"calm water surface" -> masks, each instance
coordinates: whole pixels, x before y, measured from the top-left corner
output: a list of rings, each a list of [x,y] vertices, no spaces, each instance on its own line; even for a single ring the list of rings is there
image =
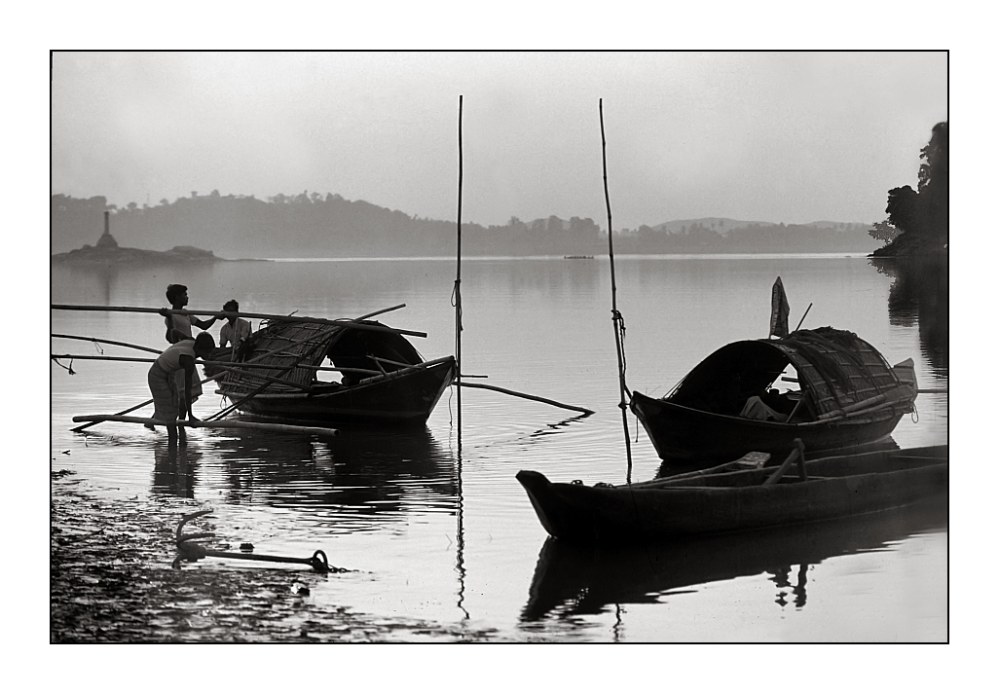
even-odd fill
[[[478,631],[495,640],[572,642],[939,641],[948,640],[948,542],[946,509],[939,504],[915,511],[766,535],[600,553],[566,548],[548,540],[514,475],[522,468],[538,470],[555,480],[623,482],[626,466],[610,308],[608,260],[527,259],[468,259],[463,263],[463,373],[489,377],[483,382],[596,410],[587,418],[548,405],[482,390],[463,390],[460,455],[454,391],[446,392],[424,429],[401,432],[344,431],[336,440],[258,433],[190,432],[187,449],[171,450],[159,436],[136,425],[104,423],[83,434],[70,433],[73,415],[116,412],[146,399],[146,365],[76,360],[73,374],[52,365],[52,470],[68,470],[106,498],[139,498],[188,511],[212,508],[211,524],[221,542],[252,542],[259,553],[307,557],[322,548],[334,565],[352,570],[317,581],[302,607],[337,605],[384,620],[420,620]],[[620,257],[617,263],[618,305],[625,318],[628,386],[655,395],[665,394],[702,356],[735,339],[766,337],[771,283],[780,275],[790,297],[792,327],[808,309],[803,327],[833,326],[854,331],[894,362],[913,357],[921,387],[947,389],[947,360],[921,343],[918,315],[889,315],[891,280],[860,257]],[[245,311],[335,317],[352,317],[405,302],[406,308],[381,317],[391,326],[428,332],[416,345],[427,359],[454,353],[453,259],[221,263],[211,267],[82,269],[52,268],[52,303],[159,307],[168,282],[188,284],[192,309],[214,309],[234,297]],[[55,311],[51,331],[163,347],[162,318],[146,314]],[[903,448],[947,442],[947,394],[920,394],[917,416],[903,419],[892,438]],[[661,465],[649,441],[629,416],[636,481],[656,476]],[[269,565],[208,559],[183,571],[274,571]],[[53,353],[99,354],[90,343],[53,339]],[[225,405],[219,396],[208,391],[194,409],[204,418]],[[122,348],[104,346],[103,354],[145,356]]]

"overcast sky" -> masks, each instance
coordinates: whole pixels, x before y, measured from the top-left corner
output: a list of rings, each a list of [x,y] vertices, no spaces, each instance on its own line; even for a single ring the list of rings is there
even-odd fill
[[[610,194],[615,228],[710,216],[793,223],[821,220],[868,222],[883,219],[888,189],[916,182],[920,151],[936,122],[947,119],[947,58],[944,52],[494,52],[291,52],[56,53],[52,59],[52,191],[79,197],[105,195],[112,204],[149,203],[213,191],[266,198],[277,193],[330,192],[423,217],[454,220],[457,214],[459,94],[463,96],[463,221],[490,225],[554,215],[590,217],[606,228],[598,102],[603,99]]]

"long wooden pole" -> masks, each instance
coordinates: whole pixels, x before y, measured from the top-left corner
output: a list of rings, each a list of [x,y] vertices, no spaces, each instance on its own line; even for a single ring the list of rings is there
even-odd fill
[[[806,309],[795,329],[795,331],[799,330],[804,320],[813,305],[811,301]]]
[[[459,95],[458,124],[458,180],[456,234],[457,238],[456,249],[456,275],[454,291],[455,312],[456,370],[457,436],[457,475],[458,497],[456,566],[459,578],[458,607],[467,619],[469,615],[464,606],[464,584],[466,572],[464,564],[464,543],[463,520],[464,512],[462,454],[462,367],[461,334],[462,330],[461,267],[462,252],[461,243],[463,165],[462,119],[463,115],[463,95]]]
[[[196,364],[201,365],[218,366],[247,375],[263,378],[268,377],[258,374],[252,374],[252,369],[276,370],[285,371],[296,368],[307,369],[319,372],[329,372],[360,373],[370,375],[381,375],[381,372],[375,370],[343,367],[327,367],[295,364],[289,365],[259,364],[253,364],[246,368],[245,363],[236,362],[240,366],[235,366],[233,362],[196,360]],[[126,357],[102,355],[52,354],[51,359],[95,360],[103,361],[146,363],[153,363],[157,359],[140,357]],[[281,379],[271,379],[278,383]]]
[[[461,273],[462,245],[461,233],[462,211],[463,159],[462,126],[463,95],[459,95],[458,128],[458,181],[457,204],[457,223],[456,276],[454,290],[455,319],[456,361],[456,383],[458,387],[456,392],[457,410],[457,442],[459,454],[462,447],[462,422],[461,375],[462,361],[461,338],[462,328]]]
[[[569,405],[545,398],[524,393],[486,384],[468,383],[457,383],[455,384],[465,388],[476,388],[490,390],[522,398],[555,406],[567,410],[579,412],[585,415],[591,415],[595,413],[591,410],[577,406]]]
[[[161,350],[125,342],[88,337],[63,334],[51,334],[52,338],[66,339],[92,342],[96,344],[106,344],[125,347],[154,354],[160,354]]]
[[[247,318],[252,318],[309,323],[346,327],[379,332],[386,332],[409,336],[425,338],[428,333],[394,328],[386,326],[366,324],[349,319],[329,319],[305,316],[246,312],[236,312],[176,309],[118,306],[76,305],[60,304],[52,304],[51,310],[118,312],[149,313],[160,314],[164,312],[179,315],[203,315],[227,317],[235,316]]]
[[[606,150],[606,144],[602,102],[602,97],[599,101],[603,169],[603,182],[608,222],[608,238],[611,284],[612,306],[612,317],[617,355],[620,396],[619,408],[621,408],[627,456],[627,480],[630,485],[632,470],[632,458],[630,442],[630,432],[627,420],[627,403],[626,394],[627,390],[624,373],[624,361],[621,328],[622,317],[617,308],[615,267],[614,262],[612,217],[608,186]]]
[[[216,421],[192,420],[179,420],[172,422],[166,422],[151,418],[124,416],[118,415],[96,414],[73,416],[72,422],[91,422],[96,423],[108,421],[141,424],[162,425],[173,424],[180,426],[195,428],[223,428],[268,431],[291,433],[302,433],[326,436],[338,436],[338,430],[330,428],[258,422],[227,420]]]

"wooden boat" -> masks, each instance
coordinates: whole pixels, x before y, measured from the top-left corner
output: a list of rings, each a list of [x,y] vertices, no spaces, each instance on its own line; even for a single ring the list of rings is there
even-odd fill
[[[947,445],[818,458],[806,463],[799,447],[778,467],[749,467],[742,460],[710,470],[628,485],[584,485],[580,483],[551,483],[542,473],[521,470],[516,477],[524,487],[544,528],[555,538],[573,542],[598,543],[717,534],[847,517],[900,507],[948,488],[948,452]],[[797,475],[785,474],[797,457]]]
[[[850,332],[828,328],[798,330],[782,338],[739,341],[723,346],[702,361],[665,397],[654,398],[636,391],[631,394],[630,409],[637,415],[662,460],[728,461],[750,450],[778,453],[788,450],[794,439],[801,439],[810,453],[828,452],[876,441],[890,435],[904,414],[913,411],[917,388],[912,359],[891,366],[874,347]],[[780,393],[779,385],[788,381],[798,386]]]
[[[374,320],[354,321],[349,326],[284,319],[272,322],[253,333],[234,358],[228,349],[216,351],[206,363],[206,376],[217,375],[218,393],[227,397],[240,412],[263,418],[283,421],[374,424],[424,424],[444,391],[453,381],[456,371],[456,360],[451,356],[426,361],[403,335]],[[341,378],[321,379],[330,372],[336,372]],[[332,366],[322,366],[328,358]]]

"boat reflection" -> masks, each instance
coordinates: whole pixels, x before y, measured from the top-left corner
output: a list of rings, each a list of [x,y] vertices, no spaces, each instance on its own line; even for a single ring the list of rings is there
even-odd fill
[[[775,602],[783,605],[791,601],[798,607],[805,607],[808,569],[832,557],[878,550],[914,534],[947,528],[947,496],[940,496],[907,508],[840,521],[748,533],[619,548],[574,546],[549,538],[542,547],[521,619],[525,623],[547,620],[571,620],[577,616],[601,614],[608,605],[656,603],[668,592],[741,577],[765,575],[776,586]]]
[[[379,525],[388,520],[406,521],[406,513],[413,510],[454,514],[458,507],[458,475],[455,457],[435,440],[426,427],[402,430],[366,429],[341,429],[337,438],[325,439],[297,435],[247,431],[236,437],[219,438],[214,443],[222,467],[226,500],[234,504],[254,504],[311,511],[331,511],[345,529],[372,529],[371,520],[377,519]]]

